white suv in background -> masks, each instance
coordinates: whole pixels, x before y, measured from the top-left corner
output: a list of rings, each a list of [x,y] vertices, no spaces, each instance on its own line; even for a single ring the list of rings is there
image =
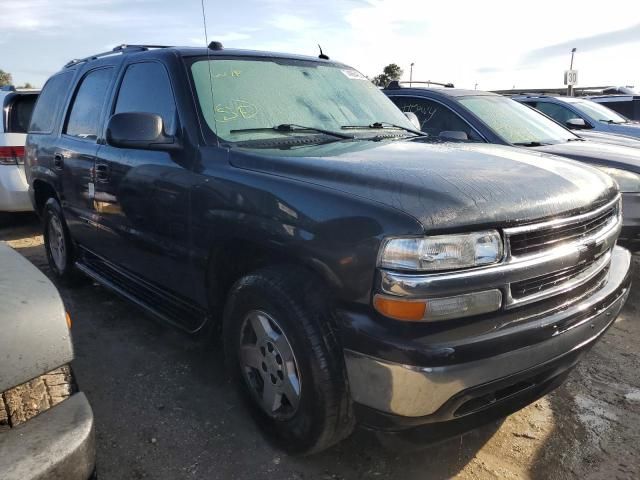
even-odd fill
[[[32,211],[32,206],[28,196],[28,186],[24,172],[24,146],[32,112],[40,91],[33,89],[16,89],[10,86],[0,88],[0,104],[1,108],[0,123],[0,216],[8,212],[17,212]]]

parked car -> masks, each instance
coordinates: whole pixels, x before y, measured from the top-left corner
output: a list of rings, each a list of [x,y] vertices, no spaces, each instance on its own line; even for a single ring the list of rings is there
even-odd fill
[[[515,100],[533,107],[539,110],[567,128],[578,131],[591,130],[636,137],[640,137],[640,123],[633,121],[601,104],[585,98],[575,97],[560,97],[529,95],[511,97]]]
[[[396,83],[383,90],[402,111],[415,113],[422,125],[422,130],[436,137],[523,147],[528,149],[566,157],[588,163],[599,168],[615,178],[622,190],[624,219],[621,238],[630,243],[638,239],[640,232],[640,151],[629,146],[615,145],[615,143],[630,143],[628,138],[608,138],[605,143],[583,139],[544,115],[507,97],[488,92],[448,88],[443,89],[425,88],[405,88]]]
[[[625,117],[635,121],[640,121],[640,95],[632,91],[625,94],[596,95],[587,97],[590,100],[603,105],[610,109],[615,111]]]
[[[35,90],[16,89],[12,87],[1,87],[0,92],[0,143],[0,215],[5,215],[9,212],[15,212],[32,211],[32,206],[28,196],[28,186],[24,172],[24,146],[27,131],[31,116],[39,91]]]
[[[584,139],[594,141],[598,143],[602,143],[622,146],[634,148],[640,148],[640,137],[634,137],[626,135],[614,134],[597,131],[587,130],[580,131],[573,131],[574,134]]]
[[[0,305],[0,350],[2,357],[0,364],[0,470],[3,480],[59,479],[72,480],[85,480],[93,474],[95,458],[93,414],[85,395],[77,390],[70,364],[74,356],[69,331],[70,323],[58,292],[51,282],[31,263],[4,243],[0,241],[0,290],[2,294]]]
[[[421,426],[436,436],[450,435],[512,412],[560,384],[584,352],[605,333],[628,296],[630,253],[615,245],[621,226],[619,193],[615,182],[600,171],[566,160],[495,145],[432,145],[378,88],[352,67],[327,59],[223,48],[215,41],[207,48],[125,46],[70,63],[46,83],[35,111],[25,153],[33,205],[43,218],[45,244],[52,270],[62,282],[80,271],[158,317],[190,333],[222,331],[226,363],[263,430],[291,452],[319,452],[349,435],[356,422],[378,430],[409,430]]]

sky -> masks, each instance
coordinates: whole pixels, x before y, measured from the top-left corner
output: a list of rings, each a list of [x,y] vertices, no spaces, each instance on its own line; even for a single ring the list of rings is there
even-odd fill
[[[413,80],[452,82],[458,87],[483,89],[559,87],[563,85],[563,73],[569,66],[571,48],[578,48],[573,67],[579,71],[579,86],[612,85],[640,85],[640,63],[637,59],[640,46],[640,20],[637,13],[637,1],[619,0],[612,9],[600,3],[549,1],[484,1],[451,0],[444,2],[416,0],[204,0],[209,41],[218,39],[228,48],[241,48],[318,55],[318,43],[331,58],[351,65],[369,77],[375,76],[389,63],[399,64],[407,81],[413,63]],[[2,23],[0,30],[0,69],[11,72],[16,86],[27,82],[40,86],[69,60],[108,50],[122,44],[205,45],[201,0],[0,0]]]

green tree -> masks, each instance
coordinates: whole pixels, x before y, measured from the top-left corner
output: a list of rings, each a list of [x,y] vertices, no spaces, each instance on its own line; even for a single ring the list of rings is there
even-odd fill
[[[31,83],[27,82],[20,88],[31,89],[35,88]]]
[[[11,85],[12,83],[12,78],[11,74],[0,69],[0,86]]]
[[[404,71],[396,64],[392,63],[384,67],[382,74],[375,76],[372,81],[375,85],[383,87],[387,86],[389,82],[400,79]]]

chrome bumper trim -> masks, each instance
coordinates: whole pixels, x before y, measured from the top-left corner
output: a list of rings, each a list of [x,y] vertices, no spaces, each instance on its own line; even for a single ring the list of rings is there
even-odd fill
[[[352,398],[357,402],[380,411],[407,417],[419,417],[434,413],[451,398],[464,390],[527,370],[569,353],[596,340],[615,319],[625,302],[629,292],[628,287],[605,308],[568,329],[543,342],[482,360],[454,365],[437,367],[425,367],[405,365],[375,358],[352,350],[345,350],[345,359]],[[618,290],[626,279],[632,257],[627,250],[617,247],[613,251],[610,270],[607,275],[607,282],[600,290],[571,308],[552,313],[537,322],[553,323],[588,310]]]

